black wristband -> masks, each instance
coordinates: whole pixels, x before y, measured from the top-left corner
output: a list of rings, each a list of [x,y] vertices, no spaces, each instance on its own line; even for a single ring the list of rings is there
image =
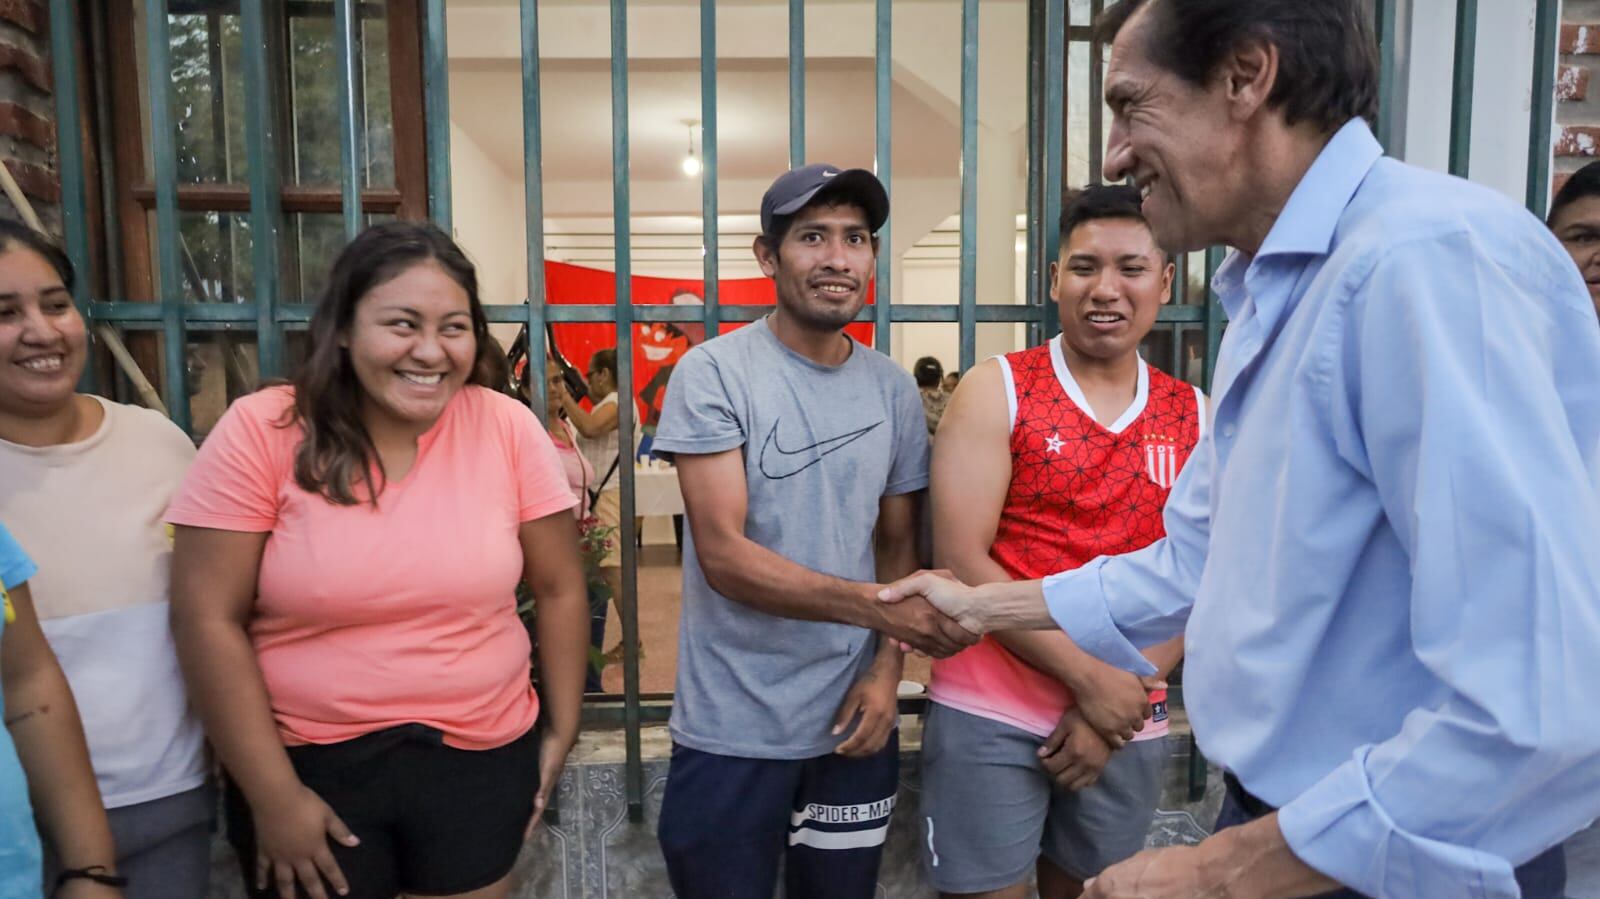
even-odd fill
[[[55,896],[71,880],[86,879],[101,885],[116,887],[125,887],[129,881],[126,877],[114,874],[106,865],[92,865],[83,868],[69,869],[62,870],[58,875],[51,896]]]

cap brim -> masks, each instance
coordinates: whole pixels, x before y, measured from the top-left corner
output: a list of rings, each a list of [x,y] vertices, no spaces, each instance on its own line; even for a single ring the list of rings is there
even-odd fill
[[[875,234],[887,220],[889,209],[889,201],[886,190],[874,173],[864,169],[850,169],[841,171],[813,189],[772,210],[774,215],[791,215],[808,205],[817,197],[837,195],[846,196],[858,202],[867,213],[869,228]]]

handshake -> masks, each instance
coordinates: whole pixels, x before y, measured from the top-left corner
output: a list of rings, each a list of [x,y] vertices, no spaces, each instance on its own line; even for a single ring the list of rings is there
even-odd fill
[[[946,658],[977,642],[985,632],[995,629],[984,614],[983,603],[979,601],[980,587],[970,587],[962,583],[947,571],[919,571],[878,591],[872,628],[900,643],[902,649],[937,658]]]

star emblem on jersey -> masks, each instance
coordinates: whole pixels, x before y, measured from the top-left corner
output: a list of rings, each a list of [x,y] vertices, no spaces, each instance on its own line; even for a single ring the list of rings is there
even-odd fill
[[[865,427],[794,449],[785,449],[778,436],[781,419],[774,419],[773,426],[762,446],[758,463],[761,471],[767,478],[775,480],[791,477],[819,463],[823,457],[839,450],[862,437],[883,423],[879,421]]]
[[[1053,433],[1046,441],[1046,449],[1051,453],[1059,456],[1066,442],[1059,436],[1059,433]]]

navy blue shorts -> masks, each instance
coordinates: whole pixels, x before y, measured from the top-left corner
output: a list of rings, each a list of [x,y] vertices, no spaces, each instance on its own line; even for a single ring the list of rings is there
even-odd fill
[[[672,888],[679,899],[772,899],[781,863],[788,899],[870,899],[875,895],[879,865],[896,796],[898,767],[898,730],[879,753],[862,759],[830,755],[800,760],[772,760],[722,756],[674,745],[658,830]]]
[[[1565,895],[1567,875],[1564,847],[1559,844],[1514,870],[1514,874],[1524,899],[1562,899]],[[1271,813],[1275,809],[1252,795],[1230,774],[1225,774],[1226,793],[1214,830],[1245,824]],[[1315,899],[1362,899],[1361,895],[1352,890],[1345,889],[1324,894]]]

